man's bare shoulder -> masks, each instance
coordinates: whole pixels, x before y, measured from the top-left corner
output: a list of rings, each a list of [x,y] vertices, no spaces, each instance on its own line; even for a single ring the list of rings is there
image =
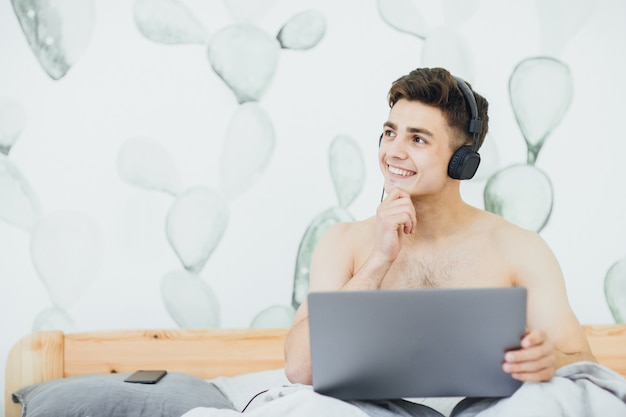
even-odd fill
[[[482,211],[481,219],[479,223],[481,227],[495,243],[499,245],[517,245],[521,244],[526,245],[536,245],[543,241],[539,234],[533,231],[520,227],[498,215],[487,211]]]
[[[557,262],[554,254],[546,242],[537,232],[525,229],[512,223],[501,217],[495,214],[485,212],[486,237],[490,242],[489,247],[503,259],[506,259],[514,265],[517,269],[522,270],[528,269],[530,265],[552,265],[556,266]]]
[[[358,254],[369,248],[373,240],[375,225],[375,218],[373,217],[359,221],[337,223],[331,226],[321,237],[319,244],[326,252],[331,251],[337,253],[341,253],[353,259]]]
[[[375,225],[375,217],[371,217],[364,220],[348,222],[340,222],[332,225],[326,233],[337,236],[352,237],[356,237],[366,235],[373,233]]]
[[[331,290],[336,290],[340,288],[354,275],[355,267],[361,257],[364,242],[371,244],[371,221],[343,222],[334,224],[325,231],[317,244],[312,258],[310,274],[310,291]]]

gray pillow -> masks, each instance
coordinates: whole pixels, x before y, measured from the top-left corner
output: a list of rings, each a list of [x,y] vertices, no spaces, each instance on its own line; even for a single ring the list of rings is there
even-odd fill
[[[54,380],[32,385],[21,389],[13,394],[13,402],[23,404],[22,417],[86,417],[179,417],[191,409],[197,407],[208,407],[234,409],[230,400],[213,384],[191,375],[180,373],[170,372],[156,384],[125,383],[124,379],[131,374],[94,374]]]

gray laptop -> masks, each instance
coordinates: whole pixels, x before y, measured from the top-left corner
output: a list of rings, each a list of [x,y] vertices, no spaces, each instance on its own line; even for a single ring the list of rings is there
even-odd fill
[[[501,370],[505,351],[519,346],[521,338],[525,332],[526,314],[526,290],[522,288],[473,288],[469,289],[435,289],[321,292],[310,293],[308,297],[313,387],[316,392],[347,400],[363,400],[432,397],[501,397],[510,395],[522,384]]]

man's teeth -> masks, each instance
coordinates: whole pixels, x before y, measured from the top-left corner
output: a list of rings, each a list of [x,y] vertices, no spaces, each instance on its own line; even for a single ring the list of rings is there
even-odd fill
[[[389,166],[388,167],[389,171],[393,174],[396,175],[405,176],[409,176],[414,175],[414,172],[410,171],[406,171],[395,167]]]

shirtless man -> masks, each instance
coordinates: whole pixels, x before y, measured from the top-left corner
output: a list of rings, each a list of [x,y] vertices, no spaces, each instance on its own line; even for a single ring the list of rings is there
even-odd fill
[[[519,228],[496,215],[466,204],[460,196],[460,180],[449,176],[449,164],[455,150],[476,140],[479,149],[487,132],[487,101],[468,86],[467,94],[473,94],[476,102],[477,116],[482,122],[482,131],[473,136],[468,127],[472,116],[468,98],[459,87],[460,83],[443,68],[416,70],[394,82],[388,96],[391,109],[383,128],[378,157],[387,196],[379,206],[374,217],[362,221],[336,224],[325,233],[318,243],[311,262],[309,291],[366,290],[437,287],[497,287],[520,286],[528,289],[527,332],[521,341],[521,349],[504,353],[502,369],[520,381],[549,381],[560,366],[583,360],[595,361],[583,331],[569,304],[561,269],[552,251],[538,234]],[[311,384],[308,312],[306,300],[298,310],[285,344],[286,374],[291,383]]]

